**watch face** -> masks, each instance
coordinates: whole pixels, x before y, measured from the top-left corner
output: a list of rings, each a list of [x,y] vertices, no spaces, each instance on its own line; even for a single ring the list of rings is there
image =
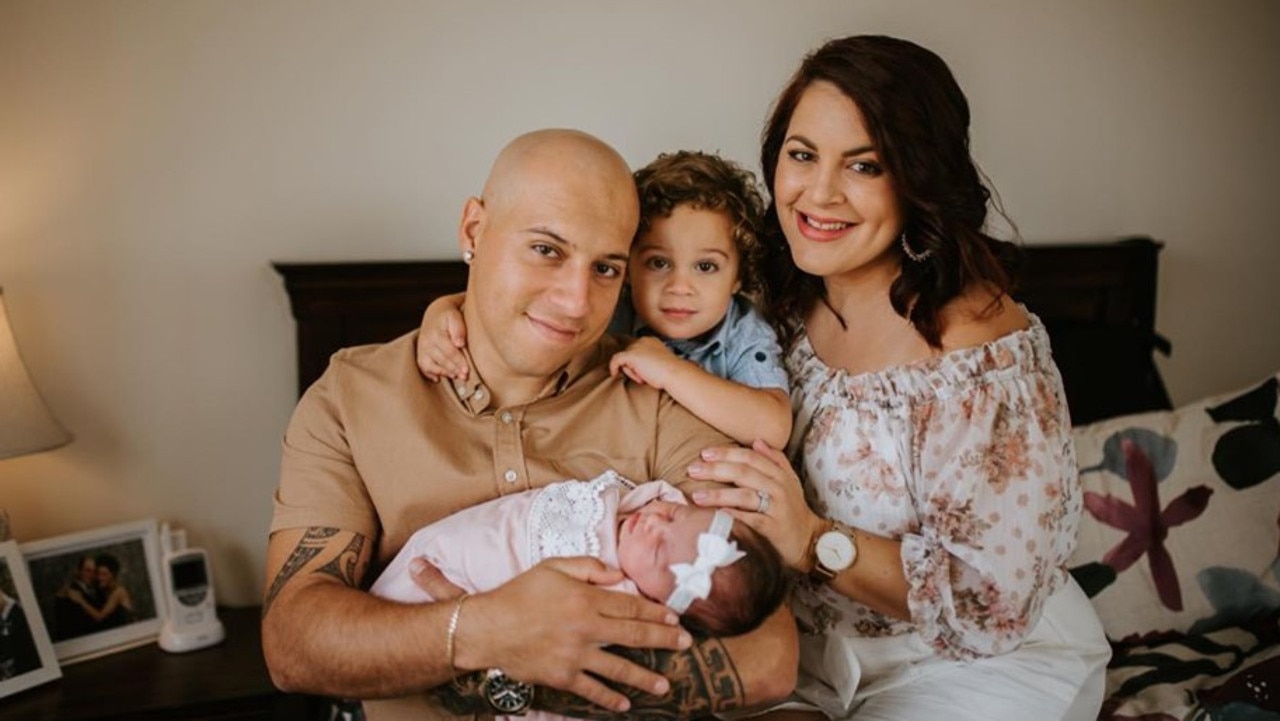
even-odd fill
[[[849,567],[855,559],[856,551],[853,541],[846,535],[837,531],[829,531],[819,537],[815,550],[818,561],[825,567],[832,571],[840,571]]]
[[[484,695],[495,711],[504,714],[520,714],[528,710],[532,700],[533,689],[531,685],[517,681],[496,668],[489,672],[484,685]]]

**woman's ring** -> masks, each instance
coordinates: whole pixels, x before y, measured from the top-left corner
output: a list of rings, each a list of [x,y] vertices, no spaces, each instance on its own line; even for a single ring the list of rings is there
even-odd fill
[[[757,490],[758,500],[758,505],[756,512],[761,514],[765,514],[769,508],[771,503],[771,498],[770,494],[762,490]]]

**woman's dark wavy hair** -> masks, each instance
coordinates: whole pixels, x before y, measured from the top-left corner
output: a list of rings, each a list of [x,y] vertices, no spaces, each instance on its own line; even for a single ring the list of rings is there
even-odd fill
[[[121,567],[121,563],[115,555],[108,553],[101,553],[94,558],[96,565],[98,568],[104,567],[109,569],[113,575],[118,577]]]
[[[984,232],[990,193],[971,157],[968,130],[970,115],[967,100],[944,61],[934,53],[909,41],[883,36],[854,36],[830,41],[808,55],[779,96],[762,133],[761,163],[766,185],[772,193],[779,156],[793,114],[804,91],[816,81],[830,82],[855,103],[903,207],[906,239],[916,253],[931,252],[923,262],[909,260],[898,245],[894,250],[903,256],[900,275],[891,286],[890,297],[895,312],[907,319],[932,348],[941,347],[941,309],[975,282],[999,291],[995,303],[1011,288],[1019,250],[1011,243],[995,240]],[[765,253],[761,271],[762,305],[786,349],[798,338],[800,324],[816,302],[826,300],[823,280],[796,267],[778,221],[776,199],[771,199],[761,232]]]

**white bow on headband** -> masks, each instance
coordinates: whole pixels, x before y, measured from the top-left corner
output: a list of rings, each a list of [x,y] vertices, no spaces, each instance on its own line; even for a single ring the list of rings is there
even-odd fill
[[[680,563],[669,566],[675,576],[676,582],[675,588],[665,605],[677,613],[684,613],[694,600],[708,598],[712,588],[711,575],[719,568],[728,566],[747,555],[739,550],[735,541],[727,540],[734,520],[730,515],[722,511],[716,511],[708,531],[699,534],[697,545],[698,552],[694,564]]]

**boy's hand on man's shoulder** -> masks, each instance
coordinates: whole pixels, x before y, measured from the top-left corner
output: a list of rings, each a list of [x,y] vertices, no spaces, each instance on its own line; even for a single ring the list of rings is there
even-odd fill
[[[659,390],[666,390],[671,376],[685,361],[674,354],[664,343],[653,337],[643,337],[633,341],[628,348],[615,354],[610,361],[610,374],[615,377],[620,371],[633,381],[651,386]]]
[[[437,382],[445,378],[465,381],[468,375],[468,366],[462,349],[466,347],[466,329],[461,310],[463,294],[454,294],[436,299],[424,310],[416,345],[416,358],[419,371],[428,381]]]

